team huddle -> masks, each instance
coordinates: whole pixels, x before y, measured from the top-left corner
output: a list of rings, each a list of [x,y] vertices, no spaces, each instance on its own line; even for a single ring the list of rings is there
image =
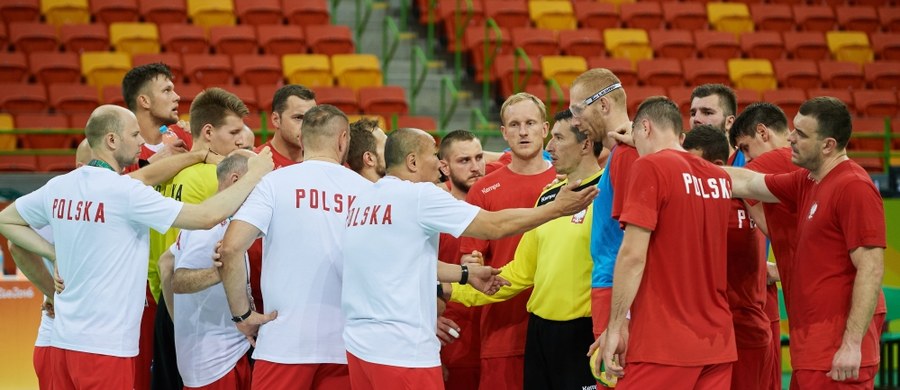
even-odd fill
[[[792,119],[771,103],[753,103],[738,114],[733,90],[718,84],[699,85],[692,94],[690,129],[685,128],[678,106],[666,97],[650,97],[629,117],[626,90],[609,69],[590,69],[572,82],[570,108],[554,114],[552,129],[542,100],[523,92],[509,97],[500,108],[501,132],[510,148],[502,153],[486,152],[472,132],[457,129],[439,140],[419,129],[402,128],[385,133],[373,119],[351,122],[337,107],[316,103],[313,90],[290,84],[275,91],[271,116],[274,138],[259,147],[242,119],[250,112],[238,96],[219,88],[208,88],[192,100],[189,123],[179,121],[173,76],[164,64],[148,64],[131,69],[122,83],[127,108],[101,105],[89,117],[77,156],[79,168],[18,199],[0,213],[0,233],[8,238],[16,265],[46,296],[33,359],[41,389],[590,389],[606,386],[628,389],[781,389],[779,281],[790,320],[791,389],[872,389],[879,359],[879,340],[886,310],[881,289],[886,224],[881,196],[865,171],[846,156],[852,120],[845,104],[829,96],[809,99]],[[776,262],[767,262],[769,245]]]

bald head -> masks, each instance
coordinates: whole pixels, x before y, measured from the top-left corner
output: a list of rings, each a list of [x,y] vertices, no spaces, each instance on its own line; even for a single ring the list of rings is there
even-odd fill
[[[127,116],[135,117],[132,112],[122,107],[115,105],[101,105],[93,111],[89,118],[85,127],[85,133],[86,139],[92,149],[98,148],[102,143],[103,137],[110,133],[120,134],[125,124]]]
[[[252,130],[245,124],[242,134],[243,138],[242,149],[249,150],[253,150],[255,146],[255,135]]]
[[[76,150],[75,156],[76,168],[87,164],[93,159],[93,154],[87,139],[83,139],[79,144]]]
[[[621,82],[617,76],[610,70],[603,68],[595,68],[587,71],[578,76],[573,82],[571,89],[573,90],[577,89],[584,92],[585,98],[589,97],[598,92],[610,86]],[[626,109],[626,95],[624,89],[619,88],[610,92],[606,95],[616,108]]]
[[[394,131],[388,135],[385,147],[385,162],[387,170],[394,168],[401,167],[406,164],[406,157],[411,154],[419,152],[423,138],[432,138],[427,133],[420,129],[406,128],[402,128]]]

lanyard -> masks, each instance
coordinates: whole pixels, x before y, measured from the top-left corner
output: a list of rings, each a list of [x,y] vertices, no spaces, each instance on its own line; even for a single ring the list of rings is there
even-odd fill
[[[89,166],[105,168],[115,172],[115,168],[114,170],[109,164],[102,160],[96,159],[94,159],[87,163],[88,167]]]

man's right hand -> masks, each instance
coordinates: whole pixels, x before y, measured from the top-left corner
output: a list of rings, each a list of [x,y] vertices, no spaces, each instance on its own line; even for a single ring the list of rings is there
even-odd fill
[[[598,190],[594,185],[576,192],[575,189],[581,185],[580,181],[571,182],[562,187],[554,201],[550,205],[557,208],[562,215],[573,215],[587,208],[598,194]]]
[[[270,172],[274,169],[273,155],[270,147],[266,146],[255,156],[248,159],[248,173],[254,174],[258,177],[261,177]]]
[[[264,315],[254,311],[248,318],[235,324],[238,330],[245,335],[252,346],[256,347],[256,339],[259,327],[277,318],[277,310]]]
[[[442,346],[448,345],[456,340],[458,336],[461,329],[455,322],[448,318],[440,316],[437,320],[436,334],[440,341]],[[451,331],[451,328],[453,332],[457,332],[455,337]]]
[[[148,161],[151,163],[166,157],[187,152],[184,141],[180,139],[178,139],[170,145],[165,145],[157,152],[153,155],[148,158]]]
[[[776,282],[780,282],[780,276],[779,272],[775,263],[771,262],[766,262],[767,280],[767,284],[770,285]]]

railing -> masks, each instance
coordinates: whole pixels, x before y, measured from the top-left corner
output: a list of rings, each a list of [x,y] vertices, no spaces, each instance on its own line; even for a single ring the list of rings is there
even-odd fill
[[[533,64],[524,49],[520,48],[516,48],[514,51],[514,58],[515,58],[513,70],[513,93],[524,92],[528,80],[530,79],[533,72]],[[520,72],[520,60],[525,62],[525,77],[521,79],[521,85],[519,80]]]
[[[362,34],[368,24],[372,11],[372,6],[373,0],[356,0],[354,34],[354,40],[357,53],[359,53]],[[336,4],[334,6],[336,9]]]
[[[394,57],[399,46],[400,38],[400,31],[394,18],[385,15],[384,24],[382,31],[382,53],[381,57],[382,77],[382,83],[386,86],[388,83],[388,74],[390,64]]]
[[[497,136],[498,132],[498,129],[494,123],[489,122],[483,112],[479,108],[475,108],[471,111],[470,120],[470,131],[483,140],[488,137]]]
[[[439,111],[439,121],[438,126],[440,131],[446,131],[451,118],[455,112],[458,104],[459,96],[459,92],[451,78],[446,76],[441,79],[440,88]]]
[[[428,14],[427,18],[426,39],[426,57],[429,61],[434,58],[436,34],[435,29],[435,25],[437,1],[435,0],[429,0],[427,12]]]
[[[417,98],[423,86],[429,71],[428,63],[428,59],[424,50],[415,45],[411,45],[410,81],[410,92],[409,111],[411,115],[416,115],[417,105]],[[417,69],[421,66],[421,74]]]
[[[474,7],[472,1],[473,0],[456,0],[456,6],[454,12],[454,24],[455,28],[453,32],[455,36],[454,59],[454,73],[455,77],[454,81],[457,88],[461,88],[462,84],[464,68],[462,54],[464,45],[465,33],[466,28],[472,20],[474,13]],[[465,15],[461,15],[461,6],[463,1],[466,3]]]
[[[490,105],[490,72],[497,53],[502,47],[502,32],[497,24],[491,17],[485,20],[485,38],[483,42],[483,52],[484,56],[483,60],[482,77],[482,106],[481,108],[483,112],[488,112]],[[491,44],[491,32],[493,32],[495,37],[494,45]]]
[[[848,151],[848,157],[873,158],[882,158],[882,168],[884,173],[890,173],[891,161],[892,158],[900,158],[900,151],[892,151],[892,141],[893,137],[890,118],[886,117],[884,120],[883,132],[864,132],[856,131],[851,134],[851,138],[860,139],[883,139],[883,150],[878,152],[874,151]]]

